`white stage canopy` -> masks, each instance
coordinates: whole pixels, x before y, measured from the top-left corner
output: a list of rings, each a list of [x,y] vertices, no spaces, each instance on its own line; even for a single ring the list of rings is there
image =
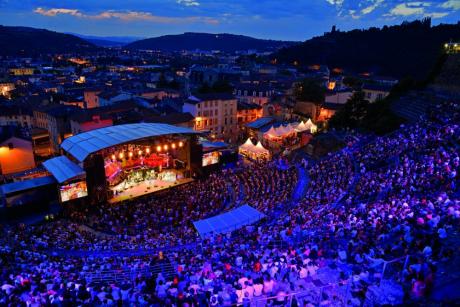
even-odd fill
[[[137,123],[135,124],[127,124],[107,127],[84,132],[70,137],[64,140],[61,145],[62,149],[69,153],[79,161],[82,162],[91,154],[109,147],[147,138],[166,135],[177,134],[198,134],[202,133],[189,128],[179,127],[166,124],[154,123]]]
[[[215,235],[215,234],[224,233],[238,229],[244,226],[249,225],[258,221],[264,217],[265,215],[252,207],[248,205],[244,205],[237,208],[227,212],[210,218],[197,221],[193,222],[194,226],[199,234],[202,238],[206,237],[212,234]]]
[[[69,180],[85,176],[86,174],[84,170],[78,165],[73,162],[65,156],[57,156],[59,157],[52,158],[42,163],[48,172],[49,172],[54,176],[59,183],[62,183]]]

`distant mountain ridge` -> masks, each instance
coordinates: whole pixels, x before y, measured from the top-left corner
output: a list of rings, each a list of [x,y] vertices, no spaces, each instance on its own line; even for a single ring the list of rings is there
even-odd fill
[[[167,51],[194,50],[220,50],[226,52],[233,52],[237,51],[255,49],[259,51],[274,51],[280,48],[294,45],[299,42],[259,39],[242,35],[226,34],[228,33],[218,34],[187,32],[186,33],[174,35],[167,35],[136,41],[125,46],[125,48],[130,49],[160,50]]]
[[[94,44],[73,35],[60,33],[43,29],[39,29],[27,27],[19,27],[1,26],[0,24],[0,55],[21,56],[28,56],[42,54],[50,54],[76,52],[87,52],[96,50],[97,48]]]
[[[139,40],[146,39],[142,37],[128,36],[103,36],[87,35],[69,32],[68,34],[74,35],[94,44],[98,46],[105,47],[120,47]]]
[[[372,28],[365,30],[354,30],[346,32],[333,31],[306,41],[301,44],[279,50],[273,57],[280,63],[292,63],[296,60],[300,65],[325,64],[332,68],[345,68],[358,73],[363,72],[372,72],[383,75],[387,75],[399,78],[410,76],[416,79],[423,79],[427,76],[442,52],[443,45],[451,40],[460,41],[460,22],[456,24],[442,24],[431,27],[431,20],[428,18],[420,21],[406,22],[400,25],[380,28]]]

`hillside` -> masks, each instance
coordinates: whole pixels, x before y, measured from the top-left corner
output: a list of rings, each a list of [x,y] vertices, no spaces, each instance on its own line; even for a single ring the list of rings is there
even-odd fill
[[[272,56],[280,63],[291,63],[297,60],[301,65],[320,64],[325,64],[331,67],[345,68],[357,73],[370,71],[379,74],[393,76],[399,78],[409,76],[419,79],[424,79],[437,60],[441,52],[443,44],[451,40],[460,40],[460,23],[449,25],[448,24],[431,27],[431,19],[421,20],[396,26],[377,28],[372,28],[365,30],[355,30],[347,32],[336,31],[308,40],[301,44],[283,49]]]
[[[460,54],[450,54],[447,58],[440,72],[433,82],[432,87],[441,89],[447,91],[456,93],[460,96]]]
[[[73,35],[54,32],[48,30],[25,27],[14,27],[0,26],[0,55],[11,55],[15,56],[19,55],[28,56],[42,54],[46,54],[74,52],[83,52],[95,50],[97,47],[93,44]]]
[[[120,47],[139,40],[143,39],[145,39],[141,37],[127,36],[101,36],[87,35],[76,33],[69,32],[67,33],[76,36],[85,40],[97,46],[104,47]]]
[[[152,38],[137,41],[127,45],[126,49],[145,49],[170,51],[191,50],[220,50],[226,52],[233,52],[241,50],[255,49],[259,51],[273,51],[282,47],[297,44],[294,42],[281,41],[258,39],[242,35],[224,34],[192,33],[187,33],[176,35],[168,35]]]

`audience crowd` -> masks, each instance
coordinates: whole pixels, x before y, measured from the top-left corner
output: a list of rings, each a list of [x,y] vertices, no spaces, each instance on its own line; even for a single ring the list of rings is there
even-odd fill
[[[454,244],[460,224],[459,172],[460,168],[460,111],[458,103],[444,103],[419,122],[407,125],[387,136],[375,137],[350,132],[346,137],[346,147],[315,162],[303,163],[292,161],[287,169],[277,167],[276,163],[242,165],[163,193],[115,205],[105,204],[95,207],[70,207],[54,220],[37,225],[2,226],[0,242],[0,305],[44,306],[48,305],[149,306],[286,306],[313,306],[319,304],[325,306],[361,305],[377,293],[383,293],[383,301],[396,297],[394,303],[423,300],[432,294],[439,266],[455,260],[458,246]],[[265,214],[266,218],[256,223],[228,233],[199,238],[191,222],[230,210],[240,204],[249,204]],[[100,272],[113,272],[113,278],[106,279],[98,278]],[[401,264],[398,270],[391,270],[393,265]],[[294,197],[301,190],[301,198]]]

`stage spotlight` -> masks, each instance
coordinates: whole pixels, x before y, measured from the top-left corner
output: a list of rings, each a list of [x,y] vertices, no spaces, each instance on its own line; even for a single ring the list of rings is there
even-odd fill
[[[111,159],[113,160],[117,159],[116,158],[115,154],[112,154]]]
[[[179,147],[183,147],[184,145],[184,144],[181,140],[179,143]]]
[[[163,148],[165,151],[168,150],[168,146],[166,143],[163,147]]]
[[[133,157],[133,152],[129,152],[129,156],[130,158]]]
[[[161,152],[161,148],[162,149],[160,145],[158,145],[156,149],[158,151],[156,152]]]
[[[143,155],[142,154],[142,150],[139,150],[138,153],[139,156]]]
[[[124,155],[122,151],[119,155],[119,159],[123,159]]]
[[[146,148],[146,153],[149,154],[150,152],[150,148],[148,148],[150,147]]]
[[[175,149],[176,148],[176,144],[174,143],[172,143],[171,146],[172,149]]]

